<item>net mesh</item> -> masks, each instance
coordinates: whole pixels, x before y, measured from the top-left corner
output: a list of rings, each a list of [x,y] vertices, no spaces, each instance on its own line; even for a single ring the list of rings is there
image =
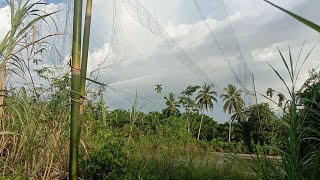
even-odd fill
[[[251,73],[242,54],[234,31],[228,15],[225,9],[219,13],[220,18],[212,14],[208,18],[206,12],[202,8],[201,1],[193,0],[188,0],[176,4],[176,8],[169,7],[168,3],[158,1],[136,0],[120,0],[114,1],[113,10],[113,27],[112,36],[106,56],[92,72],[90,76],[107,85],[107,91],[106,95],[113,107],[129,108],[132,104],[136,91],[141,105],[145,103],[144,110],[149,111],[162,109],[164,105],[164,96],[171,92],[178,94],[189,85],[202,85],[205,83],[214,84],[216,90],[220,95],[224,87],[229,83],[237,84],[244,92],[244,98],[248,106],[252,100],[253,84]],[[155,84],[163,84],[163,90],[161,94],[157,94],[154,90]],[[213,7],[224,7],[223,1],[218,1],[212,4]]]
[[[105,84],[105,98],[108,105],[113,109],[117,108],[130,109],[137,93],[138,106],[143,106],[142,111],[158,111],[164,108],[165,96],[172,92],[178,96],[188,85],[197,85],[201,86],[205,83],[212,84],[219,95],[223,92],[223,88],[229,83],[238,85],[243,91],[246,105],[250,105],[253,99],[253,82],[250,70],[247,65],[238,42],[237,37],[232,25],[232,18],[237,18],[236,15],[229,16],[223,0],[212,1],[200,0],[173,0],[169,3],[164,1],[150,0],[114,0],[113,5],[113,17],[111,26],[98,30],[93,29],[92,32],[100,32],[110,35],[110,41],[105,43],[101,53],[91,53],[89,58],[88,77],[100,83],[100,84],[88,82],[90,87],[101,89],[101,84]],[[71,49],[73,2],[69,0],[64,0],[59,3],[47,5],[44,12],[58,11],[51,19],[37,25],[36,29],[38,37],[50,34],[58,33],[63,35],[46,39],[47,51],[41,55],[44,65],[55,66],[55,76],[61,76],[71,71],[69,65]],[[91,36],[91,47],[99,40],[96,34]],[[162,84],[162,90],[161,94],[155,92],[155,84]],[[215,106],[214,111],[222,111],[222,103],[220,100]]]

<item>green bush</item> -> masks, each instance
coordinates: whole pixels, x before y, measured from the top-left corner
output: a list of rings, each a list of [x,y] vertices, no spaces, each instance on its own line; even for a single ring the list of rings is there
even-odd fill
[[[97,151],[90,152],[89,157],[81,162],[80,165],[83,178],[88,179],[116,179],[123,178],[126,174],[127,170],[125,165],[126,161],[124,150],[123,151],[122,145],[114,143],[115,144],[107,144]]]

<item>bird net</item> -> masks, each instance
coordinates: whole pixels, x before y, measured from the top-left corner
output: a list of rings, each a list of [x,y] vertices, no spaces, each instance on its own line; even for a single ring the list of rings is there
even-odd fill
[[[189,85],[213,84],[216,91],[221,94],[225,86],[230,83],[236,85],[243,90],[245,102],[248,106],[252,100],[253,82],[251,73],[241,52],[238,41],[227,12],[222,1],[217,1],[210,3],[212,7],[207,8],[208,12],[201,5],[201,1],[193,0],[187,0],[169,4],[165,1],[135,0],[118,0],[113,2],[113,26],[111,38],[106,55],[97,61],[89,61],[94,64],[89,77],[106,85],[106,98],[109,106],[116,108],[128,108],[132,106],[133,99],[137,93],[139,105],[144,105],[143,110],[148,111],[158,110],[164,107],[164,98],[170,91],[177,95]],[[160,95],[153,90],[156,84],[161,84],[163,89]],[[217,106],[221,106],[222,102],[218,102]]]
[[[250,105],[253,95],[253,81],[251,73],[244,58],[231,22],[234,16],[229,16],[223,0],[212,1],[198,0],[174,0],[170,1],[148,0],[114,0],[112,9],[113,14],[111,27],[99,27],[99,31],[95,30],[96,26],[92,26],[92,32],[102,32],[110,35],[110,41],[105,43],[102,55],[97,55],[91,51],[89,58],[88,77],[96,82],[89,85],[99,91],[103,84],[105,101],[110,108],[130,109],[137,94],[138,106],[143,106],[142,111],[158,111],[164,108],[165,97],[172,91],[177,97],[188,85],[196,85],[213,84],[219,96],[228,83],[234,84],[241,88],[246,105]],[[60,3],[46,6],[46,12],[59,11],[53,15],[54,22],[49,20],[37,26],[36,31],[40,33],[53,34],[57,31],[61,34],[47,40],[47,44],[51,44],[41,56],[44,62],[55,66],[55,73],[62,75],[70,70],[69,64],[71,51],[72,17],[72,1],[68,0],[62,1],[51,0],[47,2]],[[222,111],[222,103],[219,99],[214,111]],[[155,84],[162,84],[162,93],[155,92]],[[91,34],[91,46],[95,44],[98,34]],[[95,17],[95,5],[93,11],[93,21]]]

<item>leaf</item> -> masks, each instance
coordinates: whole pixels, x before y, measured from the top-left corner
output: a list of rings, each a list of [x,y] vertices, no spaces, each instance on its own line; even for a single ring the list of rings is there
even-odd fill
[[[288,73],[289,73],[290,78],[293,82],[293,78],[290,72],[289,67],[284,57],[283,56],[283,55],[279,48],[277,46],[277,49],[279,53],[281,56],[281,58],[283,62],[284,63]]]
[[[273,70],[277,75],[286,87],[291,97],[292,95],[292,94],[288,86],[282,77],[278,72],[275,68],[274,70],[274,67],[268,63],[267,63]]]
[[[2,131],[1,133],[0,131],[0,135],[11,135],[18,134],[13,132],[7,131]]]
[[[291,12],[283,8],[278,6],[267,0],[262,0],[264,1],[275,7],[289,15],[297,20],[302,23],[311,28],[320,33],[320,26],[306,19]]]
[[[36,23],[41,20],[45,19],[46,17],[50,16],[55,13],[57,12],[52,12],[54,13],[51,13],[38,17],[34,19],[29,23],[20,31],[19,32],[16,37],[19,37],[31,27]]]

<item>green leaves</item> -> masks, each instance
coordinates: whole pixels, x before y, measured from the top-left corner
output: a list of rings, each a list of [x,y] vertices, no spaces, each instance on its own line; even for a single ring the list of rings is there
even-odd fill
[[[10,10],[11,16],[11,28],[4,38],[0,44],[0,54],[2,55],[1,60],[0,68],[3,68],[6,64],[12,57],[14,53],[16,46],[23,40],[25,35],[29,32],[34,25],[40,21],[45,19],[55,13],[57,12],[47,13],[43,15],[36,13],[42,11],[35,9],[37,5],[41,5],[46,4],[39,1],[32,4],[30,0],[26,1],[22,4],[22,0],[17,3],[11,0],[9,4],[11,11]],[[30,42],[23,46],[19,47],[20,51],[28,47],[29,45],[35,42]],[[38,16],[35,18],[26,20],[27,18],[32,15]],[[22,25],[26,22],[26,25]]]
[[[320,26],[304,18],[289,11],[279,6],[278,6],[267,0],[264,0],[264,1],[277,8],[285,13],[289,15],[300,22],[311,28],[320,33]]]

